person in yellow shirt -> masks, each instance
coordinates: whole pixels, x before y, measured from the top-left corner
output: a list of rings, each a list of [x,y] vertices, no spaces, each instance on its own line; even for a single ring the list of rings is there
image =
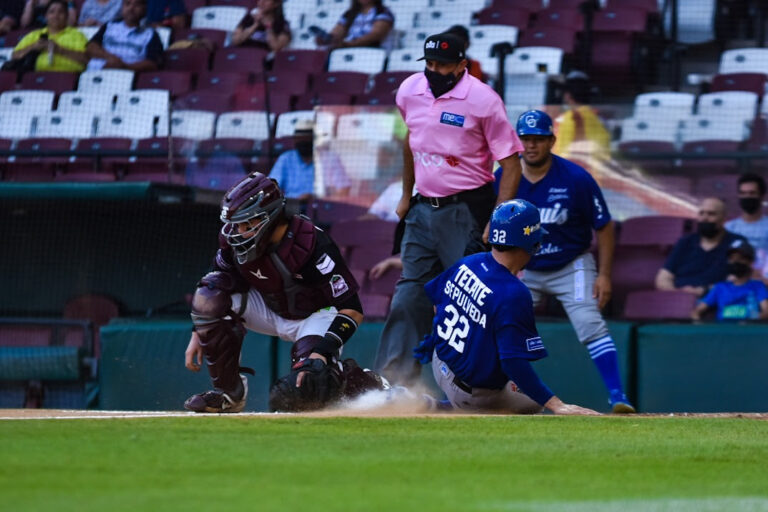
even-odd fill
[[[555,122],[556,142],[552,152],[567,159],[574,148],[570,147],[575,143],[590,141],[592,145],[584,144],[580,146],[579,150],[592,152],[598,156],[608,157],[610,150],[611,136],[593,108],[588,105],[590,98],[590,83],[587,75],[579,71],[573,71],[567,75],[565,85],[563,99],[568,108]]]
[[[85,52],[85,48],[88,41],[82,33],[74,27],[67,26],[68,7],[66,2],[62,0],[50,0],[46,12],[47,27],[30,32],[16,46],[12,55],[12,59],[22,59],[31,52],[36,51],[41,52],[36,60],[35,71],[52,71],[75,72],[83,71],[89,59]]]

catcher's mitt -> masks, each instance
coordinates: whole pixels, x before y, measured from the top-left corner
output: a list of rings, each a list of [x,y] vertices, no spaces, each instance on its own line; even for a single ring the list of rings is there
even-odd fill
[[[293,366],[291,372],[277,381],[270,390],[269,404],[270,410],[284,412],[300,412],[320,409],[336,401],[341,397],[344,381],[342,374],[336,365],[323,363],[321,359],[306,359]],[[305,373],[300,387],[295,387],[298,377],[301,372]]]

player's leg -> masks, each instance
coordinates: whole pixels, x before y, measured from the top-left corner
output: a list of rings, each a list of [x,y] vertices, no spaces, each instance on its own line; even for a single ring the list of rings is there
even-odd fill
[[[429,216],[433,214],[428,204],[416,203],[407,214],[406,227],[401,246],[401,254],[403,265],[402,277],[397,283],[386,322],[381,337],[374,367],[375,371],[389,380],[391,384],[409,386],[418,381],[420,377],[420,366],[413,356],[412,351],[424,336],[430,331],[433,313],[432,305],[423,289],[425,283],[440,273],[442,268],[435,249],[435,243],[430,230]]]
[[[634,409],[625,395],[621,381],[616,348],[604,319],[599,311],[597,299],[592,297],[592,291],[597,273],[594,258],[588,253],[577,258],[563,269],[552,273],[551,283],[568,316],[580,342],[586,347],[609,393],[609,400],[614,413],[632,413]]]
[[[543,272],[524,270],[523,272],[522,281],[530,291],[532,298],[534,308],[538,307],[543,299],[543,297],[552,292],[548,292],[548,284],[547,273]]]
[[[239,412],[244,408],[247,395],[247,381],[240,373],[240,356],[245,330],[242,321],[243,310],[240,304],[233,308],[232,297],[239,295],[234,293],[236,286],[231,276],[223,272],[211,272],[201,279],[192,302],[191,316],[214,388],[214,390],[194,395],[185,402],[185,408],[198,412]]]

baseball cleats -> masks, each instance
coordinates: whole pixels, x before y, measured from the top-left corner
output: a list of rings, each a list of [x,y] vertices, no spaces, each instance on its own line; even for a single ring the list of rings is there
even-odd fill
[[[632,406],[626,396],[623,394],[620,396],[610,400],[611,409],[613,414],[635,414],[636,412],[635,408]]]
[[[185,401],[184,407],[188,410],[200,413],[239,413],[244,409],[246,402],[248,389],[248,385],[245,376],[240,375],[243,385],[241,398],[236,398],[230,394],[215,390],[193,395]]]

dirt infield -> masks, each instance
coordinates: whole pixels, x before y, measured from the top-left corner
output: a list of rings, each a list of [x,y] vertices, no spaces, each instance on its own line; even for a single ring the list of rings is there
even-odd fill
[[[31,409],[0,409],[0,420],[49,419],[117,419],[163,417],[198,417],[225,416],[216,414],[199,414],[183,411],[117,411],[83,410]],[[340,409],[289,415],[282,413],[242,413],[231,416],[244,417],[279,418],[288,416],[311,417],[385,417],[432,416],[436,417],[457,416],[475,416],[461,413],[448,413],[432,414],[422,411],[396,409],[392,408],[380,408],[382,409],[359,410]],[[640,414],[622,417],[631,418],[691,417],[710,418],[737,418],[768,421],[768,413],[750,413],[729,412],[725,413],[679,413],[657,414]]]

